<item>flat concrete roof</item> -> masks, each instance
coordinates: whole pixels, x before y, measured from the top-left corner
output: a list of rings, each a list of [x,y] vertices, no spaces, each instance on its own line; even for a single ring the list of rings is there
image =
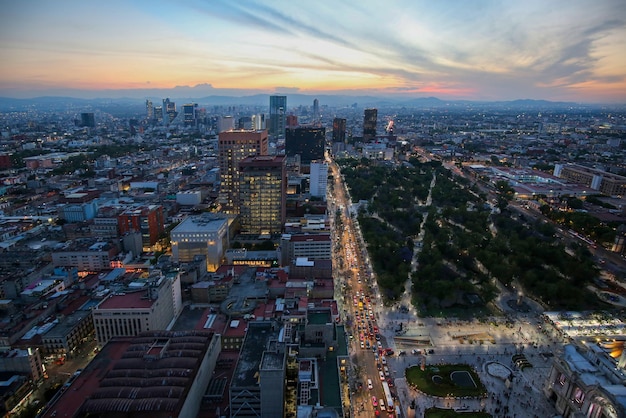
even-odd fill
[[[97,309],[99,310],[104,309],[134,309],[149,308],[157,301],[148,299],[147,296],[148,289],[146,288],[139,291],[124,293],[112,294],[107,298],[101,302]]]
[[[253,322],[248,323],[248,330],[246,335],[232,380],[231,387],[248,387],[258,385],[257,374],[262,360],[263,354],[267,347],[270,340],[277,340],[279,335],[279,326],[269,321]]]

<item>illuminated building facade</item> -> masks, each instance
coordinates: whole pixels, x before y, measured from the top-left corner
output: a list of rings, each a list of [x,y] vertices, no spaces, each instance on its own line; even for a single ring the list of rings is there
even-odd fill
[[[219,156],[220,180],[220,202],[225,213],[239,213],[239,205],[238,201],[239,193],[239,165],[240,161],[249,156],[264,156],[268,154],[268,135],[266,130],[258,131],[249,130],[251,131],[238,130],[236,131],[226,131],[219,134],[218,144]]]
[[[225,251],[228,247],[228,219],[224,216],[209,213],[205,213],[199,216],[194,216],[188,217],[184,220],[171,231],[172,259],[177,262],[189,262],[193,261],[195,256],[200,255],[205,256],[207,271],[214,272],[219,268]]]
[[[259,156],[255,157],[249,157],[241,161],[239,165],[240,174],[239,185],[240,217],[242,232],[250,234],[275,234],[281,232],[286,216],[286,188],[287,180],[286,175],[285,156]]]

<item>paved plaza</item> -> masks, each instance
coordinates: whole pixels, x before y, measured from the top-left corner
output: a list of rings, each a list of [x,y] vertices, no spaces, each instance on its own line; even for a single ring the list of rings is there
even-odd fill
[[[384,308],[378,305],[378,321],[388,346],[394,349],[396,355],[390,358],[390,369],[395,378],[396,390],[405,417],[422,417],[426,409],[435,407],[465,411],[486,411],[494,417],[530,417],[547,418],[557,416],[556,411],[543,393],[543,386],[549,373],[553,359],[562,352],[563,340],[545,324],[541,316],[541,307],[529,300],[523,312],[516,311],[516,304],[508,303],[513,296],[504,292],[497,301],[503,315],[480,320],[467,321],[441,318],[418,318],[410,309]],[[474,368],[489,393],[483,399],[471,398],[467,399],[443,398],[428,396],[408,386],[405,377],[405,369],[412,366],[419,367],[423,361],[425,365],[450,364],[469,364]],[[514,354],[522,354],[531,366],[522,369],[515,364],[513,358]],[[414,349],[426,354],[412,354]],[[511,372],[503,374],[494,372],[494,370]]]

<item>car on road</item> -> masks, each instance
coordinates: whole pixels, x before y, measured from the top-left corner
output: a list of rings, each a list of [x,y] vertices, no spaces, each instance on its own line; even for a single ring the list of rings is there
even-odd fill
[[[372,380],[371,379],[367,379],[367,385],[369,390],[372,390],[373,388]]]
[[[379,376],[381,381],[385,381],[385,376],[383,372],[384,371],[379,371]]]
[[[378,406],[378,401],[376,397],[374,396],[372,396],[372,404],[374,407]]]

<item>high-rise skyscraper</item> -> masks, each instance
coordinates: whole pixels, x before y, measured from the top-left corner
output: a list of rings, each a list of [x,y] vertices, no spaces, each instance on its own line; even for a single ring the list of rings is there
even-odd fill
[[[292,157],[298,153],[301,159],[301,163],[308,164],[313,160],[323,160],[325,147],[325,127],[302,126],[286,129],[285,148],[285,152],[288,157]]]
[[[167,99],[163,99],[162,114],[162,119],[163,125],[167,126],[176,118],[177,114],[175,102],[171,102],[169,98],[165,98]]]
[[[240,221],[242,232],[250,234],[277,234],[281,232],[286,216],[286,188],[287,180],[286,173],[285,156],[258,156],[244,158],[239,164],[239,187]]]
[[[376,138],[377,130],[377,109],[373,108],[374,109],[365,109],[364,114],[363,133],[363,137],[364,141],[374,140]]]
[[[274,95],[270,97],[270,117],[269,136],[276,138],[284,138],[285,136],[286,117],[287,101],[287,96],[280,96]]]
[[[223,210],[228,213],[239,213],[239,206],[238,202],[239,190],[239,165],[240,161],[249,156],[255,156],[259,155],[263,156],[268,154],[268,136],[266,130],[257,131],[253,130],[248,131],[242,130],[232,130],[219,133],[218,142],[220,177],[220,202],[223,206]]]
[[[148,99],[147,101],[146,99],[146,118],[148,121],[152,121],[154,118],[154,109],[152,101]]]
[[[158,125],[162,124],[163,120],[163,115],[162,106],[155,106],[154,109],[154,119],[153,119]]]
[[[265,114],[256,114],[252,115],[252,129],[255,130],[261,130],[266,129],[266,127]]]
[[[312,161],[310,165],[310,182],[309,180],[310,187],[309,191],[311,196],[316,197],[320,197],[324,200],[326,200],[326,193],[328,180],[328,164],[324,161]]]
[[[319,101],[316,97],[313,102],[313,122],[315,123],[319,123],[320,121],[320,114],[319,105]]]
[[[90,112],[88,113],[81,113],[81,119],[80,126],[83,127],[94,128],[95,126],[95,118],[94,113]]]
[[[345,142],[346,138],[346,118],[334,118],[333,123],[332,142]]]
[[[220,116],[218,123],[218,133],[235,129],[235,119],[231,116]]]
[[[194,103],[188,104],[183,104],[183,115],[184,125],[190,127],[194,127],[197,125],[196,110],[198,105]]]

